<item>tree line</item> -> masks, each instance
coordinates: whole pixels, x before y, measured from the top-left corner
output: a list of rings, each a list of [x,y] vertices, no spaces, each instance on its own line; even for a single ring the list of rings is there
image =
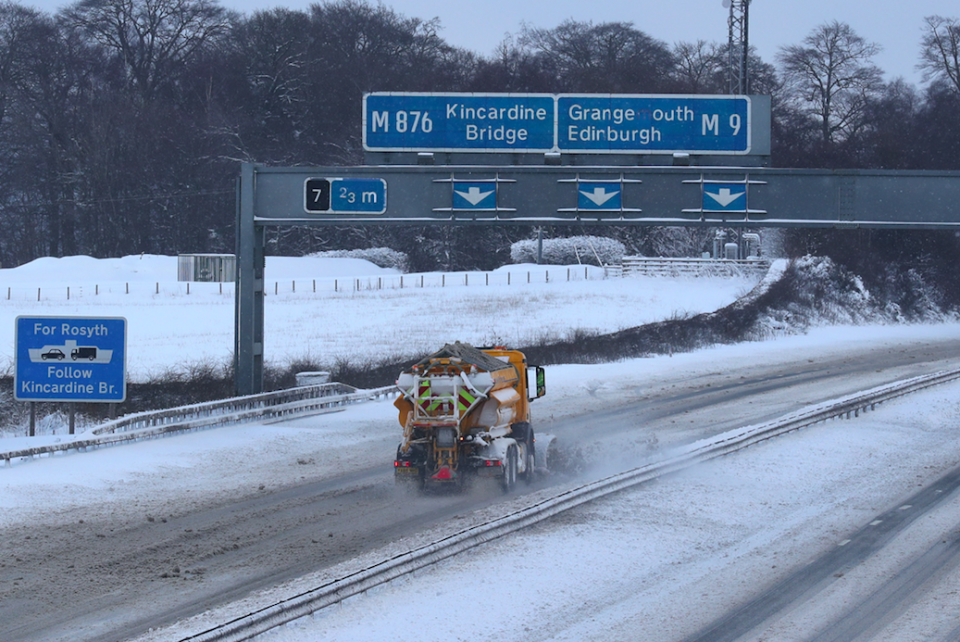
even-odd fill
[[[726,44],[697,41],[667,45],[631,22],[593,23],[567,21],[550,30],[528,26],[501,42],[491,56],[477,55],[442,39],[438,21],[405,16],[385,6],[357,0],[327,0],[302,11],[279,8],[244,15],[226,9],[215,0],[80,0],[51,15],[14,2],[0,3],[0,223],[0,266],[12,267],[42,256],[88,255],[102,257],[142,253],[233,252],[237,165],[244,161],[284,165],[362,165],[361,96],[369,91],[726,94],[729,59]],[[847,23],[829,22],[817,27],[800,43],[784,46],[772,62],[750,53],[751,93],[773,97],[773,166],[960,170],[960,19],[929,16],[917,41],[918,63],[924,74],[923,88],[898,79],[886,83],[873,60],[880,46],[862,39]],[[286,228],[269,232],[270,253],[297,254],[318,250],[388,247],[407,253],[411,269],[487,269],[508,261],[511,242],[531,236],[531,228],[420,227]],[[703,231],[662,228],[603,229],[623,242],[631,253],[698,255],[712,237]]]

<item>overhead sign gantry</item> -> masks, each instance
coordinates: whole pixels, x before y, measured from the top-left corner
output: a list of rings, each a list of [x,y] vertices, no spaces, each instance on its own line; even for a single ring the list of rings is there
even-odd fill
[[[241,169],[238,205],[235,374],[238,395],[261,392],[263,377],[263,305],[264,231],[267,226],[385,224],[581,224],[854,228],[859,227],[960,228],[960,172],[803,170],[767,167],[770,150],[769,97],[506,94],[369,94],[364,101],[364,143],[369,164],[356,167],[268,167],[245,163]]]

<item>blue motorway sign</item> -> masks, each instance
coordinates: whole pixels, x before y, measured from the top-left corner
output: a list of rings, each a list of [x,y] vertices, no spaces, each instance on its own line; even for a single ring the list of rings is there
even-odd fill
[[[620,183],[598,182],[599,183],[582,182],[578,183],[578,210],[608,211],[613,210],[622,210],[622,187]]]
[[[704,183],[702,209],[707,212],[747,212],[747,189],[745,183]]]
[[[386,180],[378,178],[361,178],[335,177],[333,178],[308,178],[304,185],[304,208],[308,213],[380,214],[386,212]]]
[[[752,104],[749,96],[516,94],[464,94],[372,93],[364,96],[363,131],[364,148],[369,151],[520,152],[555,152],[566,153],[748,155],[752,149]],[[768,143],[758,146],[768,155]],[[761,139],[769,136],[768,127]]]
[[[741,96],[575,95],[560,95],[557,99],[558,110],[557,147],[560,152],[621,153],[749,154],[751,148],[750,127],[750,97]]]
[[[374,93],[365,95],[363,111],[364,148],[369,151],[468,151],[547,152],[554,148],[555,107],[553,95],[531,94],[432,94],[410,93]]]
[[[496,194],[498,185],[494,182],[478,182],[457,181],[453,182],[453,210],[495,211],[497,205]]]
[[[126,319],[114,317],[104,318],[72,317],[17,317],[16,323],[15,370],[15,399],[25,401],[92,402],[123,402],[126,396]]]

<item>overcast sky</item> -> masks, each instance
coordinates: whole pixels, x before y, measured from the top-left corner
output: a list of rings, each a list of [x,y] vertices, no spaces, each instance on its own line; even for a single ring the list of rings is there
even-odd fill
[[[596,23],[613,21],[632,22],[636,28],[669,44],[700,39],[719,42],[726,41],[728,11],[716,0],[386,0],[384,4],[407,16],[428,19],[439,17],[442,28],[441,34],[449,43],[483,54],[490,54],[507,33],[517,34],[524,22],[536,27],[551,28],[568,18]],[[764,60],[772,63],[779,46],[799,43],[818,25],[834,20],[849,23],[859,35],[882,46],[885,50],[874,60],[885,72],[888,80],[900,76],[920,85],[920,74],[915,70],[923,17],[936,14],[948,17],[960,17],[960,1],[952,0],[757,0],[750,5],[749,39]],[[304,9],[314,0],[221,0],[221,5],[246,13],[277,6]],[[58,0],[20,0],[50,13],[69,3]]]

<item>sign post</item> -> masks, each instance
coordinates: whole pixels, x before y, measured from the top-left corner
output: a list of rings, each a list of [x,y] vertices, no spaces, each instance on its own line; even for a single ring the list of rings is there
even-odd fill
[[[119,403],[126,399],[126,319],[117,317],[101,318],[77,317],[17,317],[16,322],[15,384],[15,399],[23,401],[106,403]]]

